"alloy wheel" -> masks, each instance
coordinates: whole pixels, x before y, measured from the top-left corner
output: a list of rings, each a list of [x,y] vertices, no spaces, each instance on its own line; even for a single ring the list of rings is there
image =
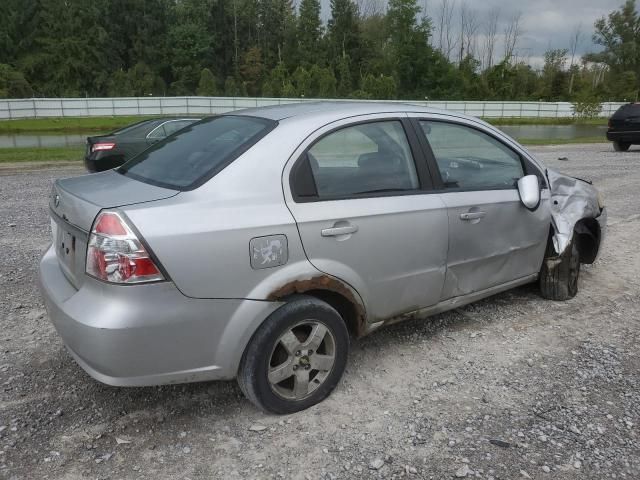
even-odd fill
[[[274,393],[284,399],[299,401],[309,396],[327,379],[333,368],[336,358],[336,342],[332,332],[325,324],[316,320],[305,320],[286,330],[278,339],[274,347],[269,360],[268,381]]]

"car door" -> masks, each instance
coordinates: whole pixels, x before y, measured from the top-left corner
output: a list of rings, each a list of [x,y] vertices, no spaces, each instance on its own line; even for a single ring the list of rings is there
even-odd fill
[[[526,208],[520,200],[516,181],[527,174],[536,174],[543,183],[544,176],[537,167],[493,135],[478,128],[449,121],[420,119],[413,122],[422,138],[431,161],[430,165],[442,192],[442,198],[447,207],[449,222],[449,244],[445,284],[442,294],[442,300],[483,290],[533,275],[539,272],[547,243],[550,225],[549,193],[544,184],[539,206],[532,211]]]
[[[296,221],[305,252],[310,262],[320,271],[337,277],[351,285],[362,297],[370,323],[382,320],[438,302],[444,280],[447,244],[447,213],[440,196],[431,192],[431,183],[416,135],[406,117],[383,115],[343,121],[324,127],[303,143],[293,157],[294,165],[285,170],[285,195],[288,206]]]

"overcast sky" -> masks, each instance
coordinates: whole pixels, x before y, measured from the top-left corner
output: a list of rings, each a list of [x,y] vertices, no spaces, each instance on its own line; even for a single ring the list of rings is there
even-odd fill
[[[539,64],[545,51],[551,48],[569,48],[571,35],[580,24],[582,32],[578,55],[598,49],[592,42],[593,26],[595,20],[622,6],[624,0],[456,0],[457,5],[465,1],[468,7],[476,12],[482,21],[493,8],[499,8],[503,25],[498,31],[502,32],[508,19],[518,12],[522,13],[521,22],[523,32],[519,44],[519,57],[530,57],[533,64]],[[441,0],[426,0],[427,11],[432,18],[436,18]],[[330,12],[329,0],[322,0],[324,18],[328,17]],[[421,6],[425,5],[425,0],[418,0]]]

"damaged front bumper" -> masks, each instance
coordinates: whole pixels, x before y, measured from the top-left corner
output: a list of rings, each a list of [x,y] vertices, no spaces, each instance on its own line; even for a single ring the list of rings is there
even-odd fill
[[[578,223],[587,219],[592,219],[596,221],[599,227],[599,232],[589,232],[597,236],[597,251],[593,255],[593,261],[598,256],[606,232],[607,214],[600,195],[596,188],[589,182],[566,175],[547,169],[547,177],[551,194],[551,211],[554,234],[552,238],[554,249],[558,255],[562,254],[571,243]]]

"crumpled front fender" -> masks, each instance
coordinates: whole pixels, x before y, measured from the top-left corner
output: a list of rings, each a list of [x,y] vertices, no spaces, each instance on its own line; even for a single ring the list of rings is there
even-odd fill
[[[563,253],[572,240],[576,224],[581,220],[590,218],[598,220],[601,230],[601,234],[605,233],[603,223],[606,223],[606,214],[597,189],[587,181],[582,180],[547,169],[547,177],[551,194],[551,211],[554,234],[552,238],[554,249],[558,255]]]

